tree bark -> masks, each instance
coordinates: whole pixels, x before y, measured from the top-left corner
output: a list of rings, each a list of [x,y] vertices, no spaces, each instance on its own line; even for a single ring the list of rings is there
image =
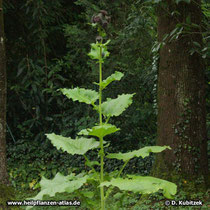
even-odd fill
[[[204,67],[204,63],[201,56],[198,52],[190,53],[190,51],[200,45],[202,48],[201,20],[202,16],[201,7],[201,0],[196,0],[192,1],[188,4],[184,2],[177,4],[172,0],[163,0],[158,6],[158,36],[159,42],[165,41],[165,45],[160,49],[160,57],[158,79],[158,113],[157,132],[158,136],[157,141],[157,145],[169,145],[172,149],[159,154],[156,158],[152,173],[153,175],[173,181],[188,183],[193,182],[198,178],[204,177],[207,185],[209,185],[208,172],[207,145],[206,120],[205,103],[205,90]],[[183,31],[179,36],[171,40],[170,36],[164,40],[165,35],[170,33],[176,28],[177,24],[181,24]],[[193,27],[192,23],[197,24],[199,27]]]
[[[4,0],[0,0],[0,183],[3,184],[8,184],[9,182],[7,170],[6,157],[6,93],[7,95],[6,86],[6,67],[5,48],[5,42],[4,29],[3,10],[2,5]]]
[[[10,209],[7,205],[6,201],[11,200],[15,200],[15,194],[14,189],[9,186],[9,177],[7,172],[6,155],[6,96],[7,92],[6,73],[6,66],[5,45],[4,27],[3,12],[3,0],[0,0],[0,209]],[[18,207],[13,207],[14,209],[18,209]]]

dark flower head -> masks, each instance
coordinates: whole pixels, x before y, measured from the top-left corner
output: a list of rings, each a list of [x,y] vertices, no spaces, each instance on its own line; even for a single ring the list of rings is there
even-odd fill
[[[111,17],[109,16],[108,15],[107,11],[103,10],[100,10],[98,14],[97,15],[93,15],[91,19],[91,22],[95,24],[99,24],[101,27],[106,28],[108,24],[109,22],[110,24],[110,21]]]
[[[100,17],[96,15],[94,15],[93,17],[92,15],[92,19],[91,22],[94,23],[99,23],[100,21]]]

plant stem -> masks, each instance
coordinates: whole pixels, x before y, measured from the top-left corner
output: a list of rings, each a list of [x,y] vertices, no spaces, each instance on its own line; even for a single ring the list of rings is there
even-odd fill
[[[105,124],[107,124],[110,118],[110,116],[109,116],[106,121]]]
[[[110,193],[111,193],[114,188],[112,185],[107,191],[105,198],[105,201],[107,199]],[[126,161],[125,162],[122,167],[117,176],[117,178],[118,178],[127,164],[128,163],[130,159]]]
[[[125,167],[129,161],[130,159],[126,161],[125,162],[122,167],[117,176],[117,179],[119,177]]]
[[[89,166],[93,171],[96,175],[97,173],[94,167],[93,166]],[[86,162],[90,162],[90,161],[87,157],[86,155],[83,155],[86,161]]]
[[[100,126],[102,126],[102,112],[101,108],[102,98],[102,42],[101,40],[100,47],[100,52],[99,69],[99,116]],[[104,175],[104,152],[103,143],[103,139],[104,138],[100,137],[100,167],[101,165],[100,172],[100,185],[103,181]],[[101,201],[101,210],[105,210],[105,204],[104,191],[104,187],[102,186],[100,187]]]

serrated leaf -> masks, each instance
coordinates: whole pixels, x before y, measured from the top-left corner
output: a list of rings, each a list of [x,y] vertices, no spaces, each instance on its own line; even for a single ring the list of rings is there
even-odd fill
[[[109,56],[110,53],[107,51],[107,43],[105,44],[101,44],[103,45],[99,44],[100,43],[92,43],[91,46],[91,50],[88,54],[88,56],[89,56],[93,59],[101,60],[100,59],[100,45],[101,45],[102,49],[102,57],[103,59]]]
[[[114,178],[110,181],[103,182],[100,186],[107,186],[107,187],[111,185],[117,187],[121,190],[130,191],[137,193],[146,194],[154,193],[160,190],[161,189],[163,190],[163,194],[166,198],[171,199],[175,195],[177,191],[177,187],[174,183],[160,179],[148,176],[144,177],[142,176],[128,175],[129,178]]]
[[[101,107],[102,109],[102,113],[108,117],[113,116],[119,116],[132,102],[132,98],[135,93],[133,94],[123,94],[119,96],[115,99],[112,99],[108,98],[106,102],[102,103]]]
[[[83,177],[76,176],[72,174],[65,176],[61,175],[63,174],[57,173],[55,177],[51,180],[44,177],[43,176],[41,182],[40,180],[41,191],[33,198],[29,198],[31,201],[31,199],[36,200],[42,200],[44,195],[48,195],[51,197],[55,196],[56,193],[60,193],[65,192],[71,193],[78,189],[85,183],[86,183],[88,177],[87,175]],[[25,209],[29,209],[33,207],[32,206],[29,206]]]
[[[143,159],[144,158],[150,154],[151,152],[154,153],[159,153],[166,149],[172,149],[168,146],[149,146],[142,148],[138,150],[135,150],[131,152],[123,153],[111,153],[106,156],[108,158],[114,158],[119,160],[123,160],[124,162],[131,159],[132,158],[136,157],[140,157],[140,155]]]
[[[78,87],[73,89],[69,89],[63,88],[65,89],[60,89],[62,93],[68,97],[68,98],[73,100],[74,101],[85,102],[83,103],[89,104],[93,104],[99,97],[98,93],[96,91],[82,88],[78,88]]]
[[[119,130],[120,130],[120,129],[113,125],[109,124],[103,124],[102,126],[98,125],[99,126],[95,126],[91,128],[81,130],[78,134],[79,135],[89,135],[96,136],[100,138],[103,138],[105,136],[115,132]]]
[[[101,84],[102,88],[103,89],[107,87],[105,86],[107,86],[112,82],[117,80],[118,82],[124,75],[124,74],[120,72],[116,71],[115,72],[115,73],[109,76],[107,79],[103,80]],[[93,83],[98,85],[100,84],[98,83]]]
[[[97,141],[93,138],[85,138],[83,137],[75,139],[75,140],[68,137],[64,137],[53,133],[51,134],[46,134],[47,138],[49,138],[54,146],[58,149],[62,149],[64,151],[68,152],[68,153],[73,155],[76,154],[82,155],[86,153],[89,150],[97,148],[99,146],[99,142]]]

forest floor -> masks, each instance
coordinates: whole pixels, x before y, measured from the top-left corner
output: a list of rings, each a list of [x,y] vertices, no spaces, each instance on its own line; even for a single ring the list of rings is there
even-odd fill
[[[168,200],[163,197],[160,193],[156,193],[152,195],[148,196],[142,200],[139,195],[135,194],[127,194],[130,195],[126,197],[121,201],[120,202],[115,198],[111,196],[109,197],[111,197],[107,202],[107,209],[114,210],[125,210],[129,209],[134,210],[145,210],[152,209],[150,210],[169,209],[183,210],[206,209],[210,209],[210,193],[209,189],[206,193],[199,192],[195,194],[194,194],[190,200],[198,201],[202,201],[202,206],[186,206],[182,205],[178,206],[171,206],[173,205],[166,206],[166,204],[164,203],[170,202],[168,201],[173,202],[173,200]],[[92,208],[87,207],[84,202],[83,204],[81,201],[81,206],[79,207],[74,207],[64,206],[60,207],[56,206],[55,207],[51,206],[37,206],[32,209],[39,210],[53,210],[57,209],[68,210],[70,209],[73,210],[77,209],[82,210],[87,210],[91,209],[92,210]],[[60,200],[77,200],[79,201],[80,199],[64,193],[61,194],[56,194],[56,196],[52,198],[46,196],[44,200],[62,201]],[[21,201],[25,200],[28,198],[33,197],[38,193],[38,189],[33,191],[29,191],[19,192],[17,195],[17,199]],[[184,192],[179,192],[174,199],[177,203],[180,201],[184,201],[188,200]],[[26,208],[22,206],[20,209],[24,209]],[[117,203],[122,207],[117,206],[116,207]]]

